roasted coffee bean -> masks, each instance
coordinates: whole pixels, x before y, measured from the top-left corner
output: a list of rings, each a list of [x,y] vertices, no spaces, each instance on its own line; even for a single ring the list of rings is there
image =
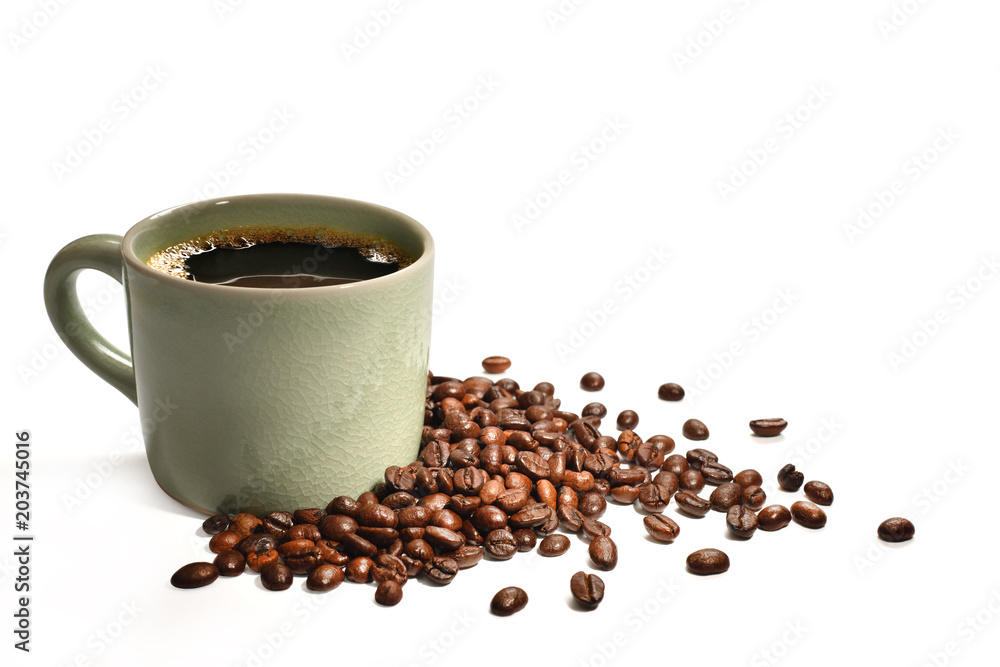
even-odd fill
[[[371,579],[372,571],[375,567],[375,563],[370,557],[356,557],[349,561],[345,569],[346,578],[355,583],[368,583]]]
[[[709,462],[718,462],[718,456],[707,449],[697,448],[688,451],[686,457],[689,468],[700,471],[704,463]]]
[[[558,452],[550,457],[547,462],[549,467],[549,475],[545,483],[550,483],[554,486],[561,484],[566,472],[566,457],[564,453]],[[545,486],[540,483],[539,486]]]
[[[559,521],[554,510],[550,509],[546,521],[541,525],[534,528],[534,531],[540,536],[545,536],[555,532],[559,527]]]
[[[528,504],[530,497],[527,491],[523,489],[508,489],[500,493],[496,500],[496,505],[501,509],[508,514],[514,514]]]
[[[407,568],[407,577],[414,578],[418,576],[423,572],[425,562],[414,558],[404,553],[398,556]]]
[[[595,372],[588,372],[580,379],[580,388],[586,391],[600,391],[605,385],[604,378],[599,374]]]
[[[450,506],[454,513],[461,519],[470,518],[474,513],[482,504],[481,498],[477,495],[466,495],[458,494],[451,497]]]
[[[381,504],[371,504],[363,507],[359,510],[357,521],[359,525],[363,526],[395,528],[398,522],[398,518],[395,512],[391,509]]]
[[[607,503],[603,495],[597,492],[589,492],[581,496],[576,509],[581,514],[586,517],[594,519],[600,518],[605,512],[607,508]]]
[[[400,584],[395,581],[387,580],[380,583],[376,589],[374,598],[376,603],[383,606],[394,606],[402,600],[403,590]]]
[[[339,543],[328,540],[321,540],[316,543],[317,552],[324,563],[340,566],[345,566],[350,559],[341,549]]]
[[[359,509],[365,505],[378,503],[378,496],[373,492],[364,492],[358,496],[357,500]],[[395,468],[396,470],[396,474],[399,474],[399,466],[393,466],[387,469],[386,474],[388,475],[390,469]]]
[[[552,416],[550,410],[541,405],[532,405],[525,409],[525,417],[533,424],[533,430],[541,422],[545,422],[551,420]]]
[[[553,509],[556,509],[557,505],[557,492],[555,486],[548,480],[539,480],[536,485],[536,494],[539,500]]]
[[[307,574],[323,563],[318,547],[313,546],[306,550],[301,551],[283,556],[283,561],[293,574]]]
[[[320,522],[319,529],[322,537],[334,541],[341,541],[345,536],[356,532],[359,526],[354,519],[345,515],[328,515]]]
[[[670,401],[678,401],[684,398],[685,392],[681,386],[675,383],[665,383],[658,388],[658,396],[661,400]]]
[[[585,517],[577,508],[566,505],[561,505],[557,511],[557,516],[560,521],[562,526],[567,530],[571,532],[576,533],[581,530]]]
[[[505,476],[505,484],[507,489],[523,489],[529,493],[533,488],[533,483],[531,479],[521,473],[512,470]]]
[[[326,515],[325,509],[315,508],[309,508],[307,509],[298,509],[293,512],[293,519],[295,524],[308,524],[317,525]]]
[[[515,529],[524,528],[534,528],[540,526],[545,523],[552,511],[548,506],[543,503],[535,503],[526,506],[514,514],[509,517],[508,522],[509,526]]]
[[[230,517],[225,514],[217,514],[204,520],[202,527],[205,532],[210,535],[215,535],[227,530],[230,524]]]
[[[539,454],[529,451],[518,452],[515,462],[518,471],[527,476],[530,480],[535,481],[548,478],[550,471],[547,463]]]
[[[261,584],[267,589],[273,591],[279,591],[289,589],[293,582],[293,575],[291,570],[285,565],[280,562],[275,561],[268,564],[261,569],[260,574]]]
[[[679,476],[679,475],[691,468],[685,456],[678,454],[674,454],[667,457],[661,467],[664,470]]]
[[[777,478],[778,484],[783,490],[793,492],[798,491],[804,481],[804,474],[795,470],[794,464],[787,464],[778,471]]]
[[[531,529],[518,529],[513,532],[514,537],[518,547],[518,551],[523,552],[528,552],[535,548],[537,540],[536,533]]]
[[[733,474],[731,469],[715,461],[707,461],[701,465],[700,471],[705,481],[710,484],[717,485],[733,481]]]
[[[609,536],[611,533],[611,528],[606,524],[598,520],[587,518],[584,521],[582,529],[582,534],[588,538],[592,539],[603,536]]]
[[[237,551],[233,550],[227,550],[219,553],[214,560],[213,563],[219,571],[220,576],[227,577],[238,576],[244,572],[246,565],[245,557]]]
[[[434,555],[434,549],[428,542],[422,539],[415,539],[406,543],[404,547],[404,552],[409,555],[421,561],[429,561]]]
[[[833,493],[831,488],[825,483],[817,481],[811,481],[806,483],[803,489],[806,496],[813,502],[819,505],[828,506],[832,504],[833,500]]]
[[[611,537],[602,535],[594,538],[591,542],[589,548],[589,554],[592,561],[597,568],[604,571],[608,571],[613,569],[617,566],[618,557],[617,546]]]
[[[503,589],[496,593],[492,599],[490,605],[491,612],[498,616],[509,616],[519,611],[525,607],[528,601],[527,593],[522,589],[518,587],[511,586]]]
[[[372,557],[377,553],[378,549],[374,544],[356,534],[347,534],[340,541],[341,545],[348,554],[352,556],[361,556]]]
[[[437,526],[428,526],[425,530],[424,539],[430,544],[437,549],[446,551],[450,551],[460,548],[464,543],[464,537],[459,533],[450,529]]]
[[[798,501],[792,504],[791,511],[792,518],[798,523],[806,528],[817,529],[825,526],[827,519],[825,512],[817,505],[808,501]]]
[[[532,405],[542,405],[545,401],[547,397],[541,392],[534,390],[523,392],[517,396],[519,409],[525,410]]]
[[[704,575],[716,574],[724,572],[728,570],[730,566],[730,562],[728,556],[723,552],[717,549],[711,548],[707,548],[693,552],[687,557],[686,562],[688,568],[693,574]]]
[[[485,540],[484,549],[491,557],[497,560],[509,560],[517,553],[519,545],[513,534],[508,529],[500,529],[493,531],[486,535]]]
[[[630,430],[625,430],[619,436],[616,443],[619,455],[627,462],[633,461],[636,453],[643,442],[642,438]]]
[[[261,533],[248,536],[244,538],[235,546],[234,550],[245,556],[250,553],[266,551],[276,549],[278,545],[276,539],[270,535],[265,533]]]
[[[508,436],[506,444],[514,448],[520,452],[533,452],[538,450],[539,443],[533,438],[531,434],[525,431],[513,431]]]
[[[312,524],[298,524],[291,527],[285,534],[282,540],[284,542],[302,539],[307,539],[315,542],[323,538],[322,534],[318,527]]]
[[[482,546],[465,545],[454,551],[444,552],[440,555],[453,559],[458,565],[460,569],[467,569],[475,566],[483,559],[485,551]]]
[[[679,525],[673,520],[663,514],[652,514],[644,517],[643,522],[645,528],[648,534],[654,539],[660,542],[671,542],[676,538],[680,530]]]
[[[651,478],[651,483],[660,486],[666,490],[671,496],[679,490],[680,484],[678,476],[673,473],[667,471],[661,470],[656,476]]]
[[[375,561],[376,564],[372,571],[372,579],[378,583],[389,580],[395,581],[401,585],[405,585],[407,578],[407,567],[399,557],[388,554],[380,554]]]
[[[689,491],[679,491],[673,497],[676,504],[682,511],[691,516],[698,517],[704,517],[712,508],[711,500],[707,500]]]
[[[613,486],[624,485],[632,485],[637,486],[645,483],[646,477],[648,473],[642,469],[637,467],[628,468],[622,467],[614,467],[607,473],[607,478]]]
[[[877,532],[879,538],[884,541],[895,543],[907,541],[913,538],[915,532],[915,528],[913,523],[907,519],[899,517],[895,517],[884,520],[878,527]]]
[[[662,512],[667,506],[671,496],[668,490],[657,484],[650,483],[641,488],[638,499],[641,506],[648,512]]]
[[[423,572],[429,581],[439,585],[444,585],[448,584],[454,579],[460,568],[458,563],[454,558],[443,556],[438,556],[433,558],[424,565]]]
[[[632,504],[640,496],[640,488],[635,486],[627,485],[619,485],[621,486],[612,487],[610,491],[610,495],[612,499],[619,503],[626,504]]]
[[[502,373],[511,367],[511,361],[509,358],[502,356],[491,356],[483,359],[482,362],[482,367],[487,373],[496,374]]]
[[[596,418],[588,417],[573,422],[570,426],[573,435],[580,444],[589,451],[594,451],[597,447],[596,442],[601,436],[599,429],[591,420]]]
[[[486,505],[477,509],[473,516],[472,521],[477,530],[486,533],[506,527],[508,516],[498,507],[490,505]]]
[[[758,526],[758,519],[754,512],[745,508],[741,505],[737,505],[730,508],[727,513],[726,521],[729,531],[735,536],[746,539],[752,537]]]
[[[617,428],[622,431],[633,429],[639,424],[639,417],[637,413],[631,410],[624,410],[617,416]]]
[[[344,571],[339,567],[329,564],[323,564],[312,570],[308,575],[306,581],[306,587],[310,590],[320,592],[327,592],[336,588],[344,581],[345,577]]]
[[[402,540],[397,538],[397,539],[379,551],[379,554],[384,553],[398,557],[402,555],[404,544]]]
[[[356,517],[359,507],[357,501],[349,496],[338,496],[330,502],[326,509],[328,515],[339,514],[351,517]]]
[[[607,409],[601,402],[593,402],[586,405],[581,412],[581,416],[594,416],[600,418],[607,416]]]
[[[397,511],[401,509],[415,505],[418,499],[411,493],[404,491],[398,491],[387,496],[382,500],[382,504],[392,510]]]
[[[498,426],[505,431],[530,431],[531,424],[523,414],[516,413],[512,413],[500,418]]]
[[[729,509],[740,504],[742,497],[742,488],[737,484],[732,482],[722,484],[712,491],[709,499],[713,510],[727,513]]]
[[[277,550],[270,550],[262,552],[252,552],[245,557],[247,567],[253,571],[258,573],[267,565],[274,562],[277,562],[281,559]]]
[[[257,528],[262,525],[262,521],[251,513],[239,513],[233,517],[227,530],[237,533],[243,538],[256,532]]]
[[[739,484],[745,489],[751,486],[757,486],[759,487],[763,485],[763,479],[759,472],[753,469],[746,469],[734,475],[733,481]]]
[[[539,554],[546,557],[553,557],[563,555],[570,547],[570,539],[564,535],[558,534],[551,534],[543,538],[539,544],[538,549]]]
[[[431,519],[431,525],[455,531],[461,530],[462,525],[462,518],[456,513],[448,509],[443,509],[433,512]]]
[[[763,437],[773,437],[778,435],[786,428],[787,423],[784,419],[778,418],[773,418],[769,419],[762,419],[750,421],[749,425],[754,434]]]
[[[761,509],[766,501],[766,494],[760,486],[748,486],[743,489],[741,497],[741,504],[748,509],[755,511]]]
[[[438,493],[439,489],[436,479],[432,471],[426,468],[421,468],[418,472],[416,478],[416,485],[415,492],[426,497],[426,496]]]
[[[606,478],[612,469],[618,465],[618,457],[602,450],[595,453],[589,454],[585,457],[584,464],[585,471],[590,472],[595,478]]]
[[[234,550],[237,544],[245,537],[234,531],[226,530],[213,535],[209,543],[209,548],[211,552],[217,554],[226,550]]]
[[[497,479],[489,479],[484,483],[483,487],[480,491],[479,496],[483,504],[490,505],[495,503],[501,492],[504,491],[504,486],[502,481]]]
[[[279,540],[283,538],[287,532],[295,523],[293,513],[282,511],[276,511],[267,514],[263,520],[263,527],[266,533]]]
[[[479,468],[467,467],[456,471],[453,477],[453,482],[455,491],[468,496],[477,495],[488,478],[485,472]],[[530,454],[530,452],[526,452],[523,454]]]
[[[212,583],[220,576],[220,572],[218,568],[215,564],[206,562],[194,562],[186,565],[177,570],[171,577],[170,582],[174,587],[184,589],[191,589],[206,586]]]
[[[679,477],[679,484],[680,488],[696,493],[700,492],[705,486],[705,480],[701,472],[689,469],[683,472]]]
[[[424,506],[413,505],[415,506],[406,507],[402,509],[397,513],[398,519],[398,528],[404,528],[418,527],[423,528],[430,524],[433,514],[432,510]]]
[[[634,460],[636,465],[642,466],[650,470],[656,470],[660,468],[664,462],[665,458],[664,454],[656,444],[647,441],[641,444],[636,451]]]
[[[676,445],[674,439],[669,436],[659,434],[649,437],[647,441],[654,445],[659,451],[665,455],[670,454],[675,449]]]
[[[781,505],[771,505],[764,508],[758,512],[758,526],[761,530],[768,531],[775,531],[785,527],[791,522],[791,513],[787,508]]]
[[[689,419],[682,425],[682,433],[686,439],[699,441],[707,439],[709,436],[709,432],[707,426],[699,420],[695,419]]]
[[[595,608],[603,600],[605,587],[603,580],[595,574],[591,574],[580,571],[572,576],[570,582],[570,589],[572,594],[576,601],[585,607],[590,608]]]

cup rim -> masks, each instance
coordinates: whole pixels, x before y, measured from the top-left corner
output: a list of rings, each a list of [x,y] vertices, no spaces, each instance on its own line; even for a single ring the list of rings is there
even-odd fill
[[[150,278],[167,280],[169,285],[196,293],[242,295],[264,294],[276,291],[301,298],[310,295],[332,294],[331,290],[346,290],[358,292],[390,285],[401,280],[408,280],[410,276],[432,263],[435,248],[433,239],[429,231],[418,221],[394,209],[365,201],[326,195],[298,193],[258,193],[215,198],[169,207],[144,218],[132,226],[123,236],[121,246],[123,259],[130,269]],[[149,266],[137,256],[133,247],[137,236],[154,225],[159,224],[158,219],[191,208],[201,209],[210,206],[225,205],[235,201],[250,201],[254,200],[289,201],[307,201],[364,208],[388,217],[415,232],[423,244],[423,252],[409,265],[390,274],[355,282],[336,285],[313,286],[306,289],[268,288],[215,284],[182,279],[157,270]]]

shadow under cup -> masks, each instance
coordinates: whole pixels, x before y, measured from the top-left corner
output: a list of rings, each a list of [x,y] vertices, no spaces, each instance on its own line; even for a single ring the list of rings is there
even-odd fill
[[[324,506],[337,495],[358,496],[381,480],[386,466],[407,464],[417,458],[424,415],[433,283],[433,242],[425,227],[396,211],[358,201],[310,195],[252,195],[212,200],[166,210],[136,224],[122,240],[131,345],[137,397],[150,466],[157,483],[177,501],[206,513],[247,511],[256,513]],[[414,262],[392,274],[350,284],[293,289],[270,289],[197,283],[154,270],[144,263],[162,249],[211,233],[240,227],[291,229],[322,227],[381,237],[398,245]]]

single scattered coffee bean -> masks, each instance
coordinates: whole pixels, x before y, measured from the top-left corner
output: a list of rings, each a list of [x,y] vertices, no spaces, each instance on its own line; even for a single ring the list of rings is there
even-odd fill
[[[709,499],[711,503],[712,509],[722,512],[728,512],[730,508],[739,505],[741,501],[743,489],[737,484],[733,482],[728,482],[720,485],[712,492]]]
[[[591,542],[589,548],[589,554],[592,561],[597,568],[604,571],[612,570],[616,567],[618,559],[617,545],[610,537],[602,535],[594,538]]]
[[[783,490],[793,492],[798,491],[804,481],[804,474],[795,470],[794,464],[787,464],[778,471],[777,480],[779,485]]]
[[[589,372],[582,376],[580,383],[580,388],[586,391],[590,391],[592,392],[601,390],[605,385],[605,380],[601,375],[595,372]]]
[[[669,517],[662,514],[653,514],[646,516],[643,520],[644,526],[648,534],[654,539],[660,542],[671,542],[676,538],[680,531],[679,525]]]
[[[210,535],[215,535],[224,531],[227,530],[230,524],[230,517],[225,514],[218,514],[205,519],[202,525],[204,531]]]
[[[498,616],[509,616],[519,611],[525,607],[528,601],[527,593],[519,587],[512,586],[503,589],[496,593],[492,599],[490,605],[491,612]]]
[[[807,497],[816,504],[824,506],[828,506],[832,504],[833,500],[833,493],[831,488],[825,483],[817,481],[811,481],[806,483],[803,489]]]
[[[741,504],[748,509],[755,511],[761,509],[766,501],[766,494],[760,486],[748,486],[743,489],[741,497]]]
[[[516,529],[513,534],[518,546],[518,551],[523,552],[528,552],[535,548],[537,537],[535,532],[531,529]]]
[[[398,582],[391,580],[386,580],[378,584],[374,598],[379,605],[386,606],[394,606],[400,602],[404,591]]]
[[[483,359],[482,362],[482,367],[487,373],[496,374],[502,373],[509,369],[511,365],[511,361],[509,358],[502,356],[491,356]]]
[[[624,410],[617,416],[617,426],[620,431],[635,429],[639,422],[639,417],[637,413],[631,410]]]
[[[759,487],[763,485],[763,479],[759,472],[753,469],[746,469],[734,475],[733,481],[739,484],[744,489],[751,486],[757,486]]]
[[[212,583],[220,576],[220,572],[218,568],[215,564],[206,562],[194,562],[186,565],[177,570],[171,578],[170,582],[174,587],[184,589],[191,589],[206,586]]]
[[[285,564],[275,561],[264,566],[260,571],[260,575],[261,584],[267,589],[273,591],[279,591],[289,589],[293,582],[293,575],[291,570]]]
[[[716,574],[726,572],[730,566],[729,556],[720,550],[712,548],[706,548],[694,552],[689,555],[686,560],[687,567],[693,574],[704,575]]]
[[[542,539],[538,547],[538,553],[543,556],[548,557],[553,557],[562,555],[567,552],[570,547],[570,542],[569,538],[561,534],[550,534]]]
[[[246,565],[245,557],[240,552],[233,550],[226,550],[219,553],[214,560],[213,563],[219,571],[219,576],[228,577],[238,576],[244,572]]]
[[[710,484],[717,485],[733,481],[733,475],[731,469],[715,461],[707,461],[701,465],[700,471],[705,481]]]
[[[573,597],[582,605],[588,608],[595,608],[603,600],[605,587],[603,580],[597,575],[579,571],[572,576],[570,582],[570,587]]]
[[[732,534],[738,537],[746,539],[752,537],[758,526],[758,519],[754,512],[745,508],[741,505],[737,505],[730,508],[727,513],[726,523],[728,528]]]
[[[825,512],[817,505],[808,501],[798,501],[792,504],[791,511],[792,518],[798,523],[806,528],[817,529],[825,526],[827,519]]]
[[[761,509],[758,513],[758,526],[761,530],[770,531],[775,531],[785,527],[790,523],[792,518],[790,512],[785,506],[775,504]]]
[[[497,560],[508,560],[514,556],[518,551],[519,544],[512,533],[508,530],[504,529],[498,529],[486,534],[484,547],[486,552],[492,557]]]
[[[686,458],[689,468],[700,471],[705,462],[718,462],[718,456],[714,453],[706,449],[701,448],[698,448],[687,451]]]
[[[601,402],[593,402],[586,405],[581,412],[581,416],[593,416],[599,418],[604,418],[607,414],[607,409]]]
[[[686,439],[699,441],[706,440],[709,436],[709,432],[707,426],[699,420],[695,419],[690,419],[685,421],[682,428],[682,433]]]
[[[907,541],[913,538],[915,531],[914,525],[910,520],[900,517],[895,517],[884,520],[878,527],[877,532],[879,538],[884,541],[895,543]]]
[[[761,437],[773,437],[778,435],[786,428],[787,423],[784,419],[778,418],[773,418],[769,419],[760,419],[749,422],[749,425],[754,434]]]
[[[678,480],[680,488],[696,493],[700,492],[705,487],[705,480],[701,472],[697,470],[690,469],[685,471],[679,476]]]
[[[668,401],[678,401],[684,398],[685,394],[685,390],[679,384],[673,383],[664,383],[658,389],[658,396],[661,400]]]
[[[312,570],[308,575],[306,581],[306,587],[310,590],[320,592],[327,592],[336,588],[344,581],[345,577],[344,571],[339,567],[329,564],[323,564]]]
[[[459,571],[460,567],[457,561],[451,557],[441,556],[436,556],[429,561],[424,565],[423,572],[430,581],[439,585],[445,585],[451,582]]]
[[[713,505],[711,501],[703,498],[689,491],[680,491],[675,494],[673,498],[678,508],[690,516],[699,517],[704,517],[711,510]]]

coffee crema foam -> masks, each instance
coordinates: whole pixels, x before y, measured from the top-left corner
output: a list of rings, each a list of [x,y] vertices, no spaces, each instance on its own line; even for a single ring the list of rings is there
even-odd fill
[[[246,248],[263,243],[282,243],[294,242],[315,244],[319,247],[353,247],[369,261],[383,263],[396,263],[401,270],[415,261],[398,245],[383,238],[373,235],[326,227],[279,228],[275,227],[238,227],[210,233],[170,246],[157,252],[146,261],[147,266],[165,274],[188,280],[192,278],[185,265],[189,258],[216,248]]]

